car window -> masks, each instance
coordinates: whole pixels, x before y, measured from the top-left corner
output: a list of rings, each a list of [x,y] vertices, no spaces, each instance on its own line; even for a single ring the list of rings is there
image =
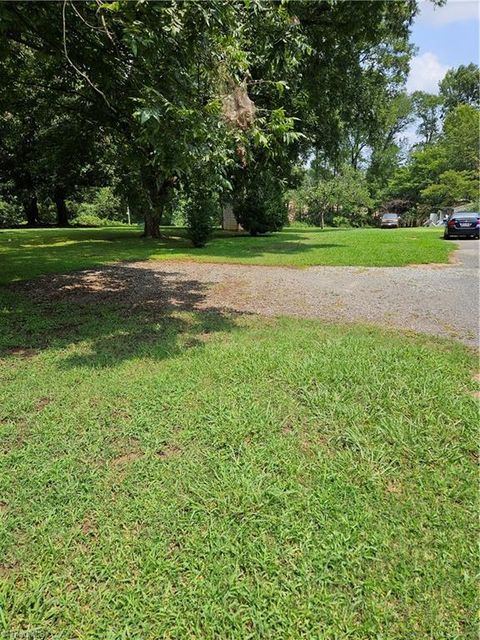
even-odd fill
[[[396,214],[386,213],[388,214],[383,214],[382,218],[383,217],[385,219],[397,219],[398,217],[398,215]]]

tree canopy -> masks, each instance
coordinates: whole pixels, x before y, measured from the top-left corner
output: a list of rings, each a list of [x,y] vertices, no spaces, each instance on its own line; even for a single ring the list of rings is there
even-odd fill
[[[245,0],[233,3],[227,0],[167,0],[163,2],[76,2],[65,0],[60,3],[0,3],[0,72],[11,88],[0,97],[0,177],[2,197],[20,202],[30,225],[40,222],[38,202],[54,202],[59,225],[69,222],[67,203],[82,188],[112,184],[137,219],[144,218],[146,235],[156,237],[173,192],[182,192],[192,233],[198,224],[203,230],[194,242],[204,242],[223,201],[241,204],[252,197],[257,174],[273,200],[295,184],[298,164],[314,161],[332,176],[361,172],[373,201],[378,203],[403,157],[401,135],[415,115],[424,146],[435,143],[441,135],[443,106],[445,139],[442,143],[451,159],[464,140],[448,132],[449,128],[460,136],[470,112],[458,112],[458,104],[475,109],[478,102],[473,80],[479,69],[471,65],[446,75],[438,96],[406,95],[404,88],[412,50],[408,32],[418,7],[414,0],[363,2]],[[475,155],[472,146],[467,147],[469,169],[445,166],[441,169],[471,170]],[[271,229],[279,224],[269,215]]]

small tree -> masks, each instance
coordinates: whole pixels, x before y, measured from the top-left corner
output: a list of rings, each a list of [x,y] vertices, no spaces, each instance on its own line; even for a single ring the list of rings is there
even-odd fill
[[[298,209],[302,212],[299,216],[309,223],[323,228],[326,223],[338,226],[345,223],[355,226],[359,226],[365,223],[368,215],[368,209],[372,204],[364,173],[346,165],[342,172],[336,175],[325,175],[319,179],[309,176],[303,187],[298,190],[294,196]]]
[[[211,237],[215,219],[219,216],[219,202],[218,195],[206,188],[195,188],[191,193],[185,208],[185,214],[188,232],[188,236],[192,242],[194,247],[203,247]]]
[[[250,171],[239,193],[233,207],[234,215],[243,228],[253,236],[270,232],[281,230],[288,220],[288,208],[284,195],[281,181],[265,169],[258,174]]]

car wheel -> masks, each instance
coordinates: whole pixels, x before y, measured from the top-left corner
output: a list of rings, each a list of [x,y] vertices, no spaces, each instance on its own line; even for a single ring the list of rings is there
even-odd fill
[[[444,233],[444,238],[445,240],[449,240],[450,238],[449,234],[448,233]]]

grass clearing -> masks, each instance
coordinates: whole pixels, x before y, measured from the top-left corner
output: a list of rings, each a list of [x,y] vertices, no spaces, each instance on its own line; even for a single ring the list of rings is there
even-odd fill
[[[164,229],[165,240],[142,239],[138,228],[117,227],[97,229],[38,229],[0,230],[0,284],[18,280],[33,278],[43,274],[71,271],[122,260],[172,259],[299,267],[319,265],[338,266],[401,266],[412,264],[445,263],[456,244],[442,241],[442,230],[421,228],[392,230],[372,229],[325,229],[290,227],[281,232],[262,237],[238,236],[219,231],[208,245],[201,249],[193,249],[186,238],[184,229],[169,227]]]
[[[474,615],[477,559],[476,448],[477,403],[473,397],[475,357],[457,343],[360,327],[342,327],[295,319],[270,319],[212,313],[158,312],[103,304],[71,306],[61,301],[35,306],[19,293],[3,291],[0,317],[1,455],[0,489],[1,629],[9,632],[36,629],[39,637],[109,639],[259,638],[454,639],[476,638]]]

